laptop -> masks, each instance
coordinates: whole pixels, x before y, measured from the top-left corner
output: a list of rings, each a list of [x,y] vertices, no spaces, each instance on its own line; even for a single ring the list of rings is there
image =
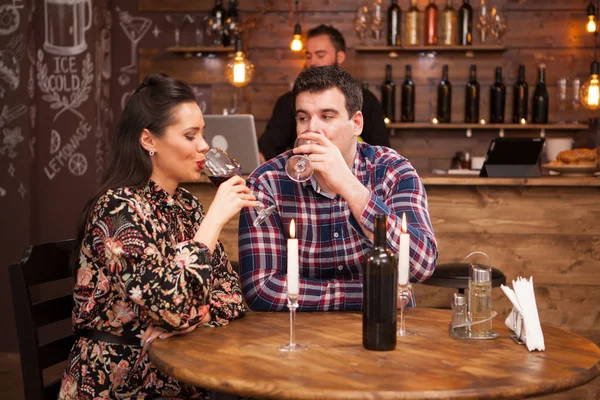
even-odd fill
[[[258,145],[253,115],[249,114],[238,114],[234,115],[204,115],[205,126],[204,133],[204,137],[210,147],[218,147],[227,152],[240,163],[242,170],[242,174],[249,174],[260,165]]]
[[[536,177],[540,176],[540,172],[537,162],[545,141],[545,138],[517,138],[495,137],[490,143],[487,153],[486,158],[481,170],[480,176],[485,177]]]

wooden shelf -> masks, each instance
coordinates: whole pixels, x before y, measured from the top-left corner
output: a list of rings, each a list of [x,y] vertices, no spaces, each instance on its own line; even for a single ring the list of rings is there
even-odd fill
[[[502,52],[506,51],[506,47],[503,45],[478,45],[464,46],[460,45],[446,46],[439,45],[431,46],[419,45],[421,46],[359,46],[355,47],[356,52],[363,52],[380,53],[385,52],[390,53],[391,57],[393,53],[412,52],[466,52],[467,54],[471,54],[475,52]]]
[[[234,46],[224,47],[200,47],[190,46],[188,47],[167,47],[164,51],[175,53],[231,53],[235,52]]]
[[[589,129],[587,123],[571,124],[515,124],[511,123],[501,124],[479,124],[457,123],[439,123],[435,124],[428,122],[416,122],[414,123],[389,123],[385,126],[389,128],[422,129],[456,130],[463,130],[467,129],[478,130],[498,130],[498,129],[513,130],[577,130],[576,131]]]

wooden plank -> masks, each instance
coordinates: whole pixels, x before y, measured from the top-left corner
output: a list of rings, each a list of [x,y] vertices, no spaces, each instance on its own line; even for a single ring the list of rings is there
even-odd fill
[[[456,122],[450,123],[437,123],[418,122],[414,123],[387,123],[388,128],[424,129],[440,129],[463,130],[467,129],[478,130],[496,130],[500,129],[513,130],[525,130],[532,129],[537,130],[541,129],[550,130],[570,130],[579,131],[588,129],[587,125],[581,124],[566,124],[562,123],[544,124],[512,124],[514,123],[498,124],[491,123],[483,124],[469,124]]]
[[[443,176],[421,176],[423,183],[427,186],[520,186],[564,187],[600,187],[600,179],[593,177],[573,177],[547,176],[539,178],[491,178],[469,177]]]
[[[427,190],[430,212],[436,233],[445,232],[451,233],[492,235],[497,234],[512,234],[516,235],[535,234],[566,236],[571,235],[595,236],[600,234],[600,227],[597,223],[600,217],[599,187],[562,187],[558,190],[552,187],[496,186],[475,186],[469,187],[453,186],[427,186]],[[565,244],[569,240],[565,238]]]

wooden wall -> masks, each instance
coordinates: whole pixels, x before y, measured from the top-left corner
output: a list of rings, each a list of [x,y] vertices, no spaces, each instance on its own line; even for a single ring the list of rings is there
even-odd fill
[[[460,122],[463,117],[464,91],[470,64],[477,64],[482,96],[480,108],[482,117],[489,118],[489,86],[493,83],[495,66],[502,66],[507,90],[506,118],[511,118],[512,88],[520,63],[526,64],[526,76],[532,95],[537,77],[537,64],[546,63],[550,98],[551,120],[557,121],[556,81],[561,77],[587,79],[593,55],[593,36],[585,31],[587,0],[499,0],[492,2],[507,14],[508,29],[504,39],[507,51],[476,53],[473,58],[466,57],[464,53],[442,53],[433,58],[417,53],[401,53],[399,58],[391,59],[384,53],[364,53],[353,50],[360,43],[352,28],[358,0],[302,0],[300,4],[299,18],[304,32],[321,23],[334,25],[344,34],[349,49],[347,61],[342,65],[360,81],[369,83],[370,88],[378,97],[386,63],[392,63],[395,82],[399,85],[404,78],[404,67],[407,63],[413,65],[413,79],[417,86],[417,121],[428,121],[434,116],[436,103],[436,85],[440,80],[442,64],[448,64],[453,88],[453,121]],[[239,112],[254,114],[259,136],[263,131],[277,97],[287,91],[303,65],[302,55],[294,53],[288,48],[296,18],[291,12],[294,2],[290,0],[239,0],[243,20],[255,26],[247,30],[244,38],[249,57],[256,66],[256,74],[252,84],[238,91],[241,102]],[[489,140],[498,133],[491,131],[476,131],[472,138],[466,138],[463,131],[404,130],[395,130],[392,146],[408,157],[421,174],[429,172],[434,168],[448,168],[450,159],[457,150],[469,150],[475,155],[485,155]],[[140,76],[152,71],[162,71],[194,83],[212,85],[212,111],[217,112],[229,106],[235,89],[226,83],[222,72],[227,60],[227,55],[220,55],[215,58],[185,58],[180,55],[169,54],[160,49],[140,49]],[[181,0],[138,0],[139,11],[207,13],[215,3],[211,0],[192,2]],[[575,136],[581,145],[585,145],[585,132],[547,132],[547,136]],[[577,116],[580,121],[600,113],[581,110]],[[506,132],[507,135],[537,135],[539,132]],[[399,0],[399,4],[404,11],[408,8],[409,0]],[[422,11],[429,1],[418,0],[417,4]],[[479,1],[471,1],[478,16]],[[400,100],[397,92],[397,113],[399,114]],[[446,1],[438,1],[441,10]],[[567,118],[574,117],[569,109]]]

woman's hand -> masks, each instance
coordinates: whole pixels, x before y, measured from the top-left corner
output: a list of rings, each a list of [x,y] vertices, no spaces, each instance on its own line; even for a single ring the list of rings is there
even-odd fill
[[[153,341],[158,338],[159,339],[165,339],[170,337],[187,333],[192,332],[198,325],[202,325],[207,323],[211,321],[211,314],[208,312],[198,324],[192,326],[186,330],[180,331],[167,332],[161,328],[149,325],[142,336],[141,341],[141,345],[143,346],[141,354],[142,358],[146,354],[148,349]]]
[[[224,225],[240,211],[244,207],[252,207],[260,205],[255,196],[251,194],[249,188],[245,186],[245,180],[238,176],[234,176],[221,184],[218,189],[216,194],[206,215],[194,237],[195,240],[206,245],[212,251],[215,249],[218,237]]]
[[[224,225],[240,211],[243,207],[253,207],[259,205],[259,203],[246,185],[244,179],[237,175],[230,178],[219,186],[216,194],[206,216],[214,222]]]

